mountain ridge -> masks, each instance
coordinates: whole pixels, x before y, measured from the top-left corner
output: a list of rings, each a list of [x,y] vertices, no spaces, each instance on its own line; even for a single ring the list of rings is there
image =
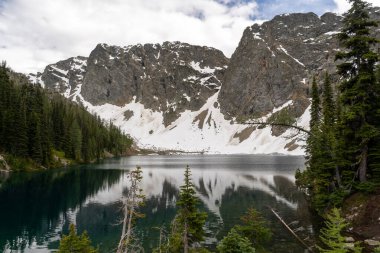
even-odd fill
[[[195,46],[180,42],[165,42],[161,44],[148,44],[123,47],[98,44],[88,57],[71,58],[47,66],[44,71],[33,77],[35,82],[41,81],[47,89],[54,90],[75,101],[82,104],[90,111],[99,115],[106,120],[110,120],[134,137],[137,143],[144,148],[162,149],[212,153],[266,153],[303,154],[304,137],[295,130],[282,127],[259,127],[236,123],[242,119],[266,120],[284,110],[301,127],[308,129],[309,99],[308,89],[311,77],[317,75],[321,81],[325,70],[332,75],[332,79],[336,83],[334,55],[340,49],[336,35],[342,27],[342,17],[329,12],[319,17],[313,13],[281,14],[259,25],[255,24],[246,28],[237,48],[229,60],[220,50],[208,47]],[[371,17],[380,21],[380,8],[371,8]],[[373,32],[380,38],[380,33],[378,29]]]

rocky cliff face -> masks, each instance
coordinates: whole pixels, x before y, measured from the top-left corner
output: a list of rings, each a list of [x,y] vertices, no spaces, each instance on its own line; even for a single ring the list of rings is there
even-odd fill
[[[121,106],[133,102],[140,102],[147,108],[164,113],[164,122],[166,126],[178,118],[179,114],[187,109],[195,111],[201,108],[205,103],[207,99],[220,89],[223,76],[228,64],[228,60],[221,51],[207,47],[194,46],[184,43],[176,42],[172,43],[166,42],[162,44],[148,44],[125,47],[109,46],[105,44],[98,44],[88,58],[82,57],[71,58],[48,66],[40,76],[46,88],[56,90],[68,97],[76,99],[80,101],[79,97],[75,97],[80,89],[81,98],[93,105],[101,105],[106,103]]]
[[[30,76],[36,81],[40,81],[46,88],[57,91],[69,98],[86,106],[88,110],[99,115],[106,120],[110,120],[132,135],[141,146],[152,148],[225,153],[283,153],[302,154],[302,138],[295,137],[289,140],[288,136],[294,136],[293,130],[274,127],[259,128],[236,123],[238,119],[259,118],[265,120],[273,118],[284,110],[302,127],[308,128],[309,89],[311,77],[316,74],[322,83],[324,71],[335,73],[335,52],[341,50],[336,35],[342,27],[342,17],[328,12],[321,16],[311,13],[278,15],[272,20],[259,25],[255,24],[245,30],[242,39],[230,60],[225,57],[221,51],[207,47],[195,46],[180,42],[157,44],[150,44],[121,47],[98,44],[88,57],[75,57],[47,66],[43,73]],[[373,8],[370,15],[375,19],[380,21],[380,8]],[[380,29],[375,29],[374,33],[380,38]],[[338,76],[333,76],[333,80],[337,81]]]
[[[221,92],[219,99],[223,113],[230,116],[261,117],[287,101],[294,100],[295,115],[300,116],[308,104],[307,100],[309,83],[314,74],[321,77],[324,70],[332,74],[336,72],[334,60],[336,51],[340,51],[337,34],[342,27],[342,16],[338,16],[332,13],[327,13],[319,17],[313,13],[297,13],[276,16],[273,20],[266,22],[261,25],[256,24],[246,29],[238,46],[231,58],[229,67],[225,75]],[[372,8],[371,13],[372,18],[380,21],[380,8]],[[373,30],[379,38],[379,30]]]

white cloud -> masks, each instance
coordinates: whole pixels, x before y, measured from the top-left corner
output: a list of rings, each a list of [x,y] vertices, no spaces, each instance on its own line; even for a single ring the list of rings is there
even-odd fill
[[[341,14],[346,12],[351,6],[351,4],[346,0],[334,0],[337,6],[336,12]],[[366,2],[371,3],[375,8],[375,6],[380,7],[380,0],[366,0]]]
[[[348,4],[343,0],[309,0],[307,3],[303,0],[197,0],[49,0],[0,0],[0,60],[5,60],[17,71],[28,73],[42,70],[48,64],[73,56],[82,55],[87,57],[97,43],[105,43],[122,46],[140,43],[161,43],[165,41],[181,41],[193,44],[210,46],[220,49],[228,56],[232,54],[238,44],[244,29],[253,24],[251,17],[270,18],[283,12],[296,11],[315,11],[319,14],[325,11],[334,11],[337,5],[337,10],[343,12],[348,8]],[[374,4],[379,5],[380,0],[371,0]]]
[[[5,59],[11,67],[18,71],[29,72],[40,70],[47,64],[76,55],[82,55],[87,56],[97,43],[103,42],[118,45],[127,45],[139,43],[161,43],[165,41],[181,41],[193,44],[210,46],[220,49],[229,56],[237,45],[245,28],[254,22],[249,17],[255,13],[257,6],[255,2],[241,3],[232,7],[228,7],[224,4],[211,0],[107,0],[13,0],[4,2],[0,14],[0,60]]]

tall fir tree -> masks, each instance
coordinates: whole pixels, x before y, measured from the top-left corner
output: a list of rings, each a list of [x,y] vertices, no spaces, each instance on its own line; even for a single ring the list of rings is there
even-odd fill
[[[203,228],[207,216],[205,212],[200,212],[197,207],[198,200],[195,195],[195,191],[194,186],[191,180],[191,174],[189,166],[187,166],[185,172],[184,184],[180,188],[180,195],[178,200],[177,205],[179,209],[179,213],[177,219],[182,228],[183,241],[184,253],[188,253],[190,244],[202,241],[204,234],[204,228]]]
[[[342,140],[339,144],[344,146],[344,154],[341,156],[345,159],[339,162],[345,165],[345,174],[351,175],[351,177],[357,177],[360,182],[366,182],[370,172],[368,168],[371,167],[369,157],[378,156],[378,147],[379,143],[375,141],[379,135],[379,125],[374,116],[379,109],[378,104],[380,97],[375,76],[375,65],[378,60],[378,54],[372,50],[372,46],[379,41],[370,35],[370,28],[377,26],[376,22],[370,20],[368,12],[368,3],[361,0],[350,0],[352,7],[345,15],[343,20],[344,26],[339,36],[340,43],[347,49],[336,54],[336,59],[343,61],[338,67],[338,72],[342,77],[344,81],[340,84],[341,116]],[[346,177],[345,184],[349,184],[348,177]]]
[[[180,191],[179,198],[177,202],[177,208],[178,206],[177,214],[173,222],[172,227],[172,231],[168,239],[168,246],[164,249],[168,252],[174,253],[175,252],[182,252],[186,253],[190,252],[192,245],[198,244],[203,240],[204,234],[204,228],[205,222],[207,215],[205,212],[201,212],[197,207],[198,203],[198,199],[195,195],[195,191],[194,186],[191,180],[191,174],[189,166],[187,166],[185,171],[184,178],[184,184],[180,187]]]
[[[344,18],[344,27],[339,36],[340,41],[346,49],[336,54],[336,59],[342,61],[338,66],[338,72],[341,76],[342,81],[337,92],[337,100],[334,104],[334,99],[331,84],[327,74],[323,85],[322,104],[322,116],[318,117],[319,110],[316,84],[312,89],[312,102],[310,128],[310,135],[307,141],[308,166],[305,172],[296,174],[297,178],[297,183],[307,189],[310,194],[313,206],[322,214],[325,209],[331,206],[340,205],[346,195],[352,193],[352,189],[369,191],[380,184],[380,124],[380,82],[375,73],[375,67],[378,60],[378,54],[372,51],[373,45],[379,41],[370,36],[370,28],[377,24],[369,19],[367,2],[359,0],[350,0],[352,7],[346,14]]]

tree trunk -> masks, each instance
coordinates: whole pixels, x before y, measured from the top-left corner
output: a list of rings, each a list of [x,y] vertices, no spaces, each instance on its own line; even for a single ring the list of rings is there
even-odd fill
[[[338,185],[339,188],[342,188],[341,178],[339,170],[339,166],[336,166],[335,168],[335,172]]]
[[[128,223],[128,227],[126,233],[126,241],[125,253],[128,253],[128,246],[130,242],[130,240],[132,229],[132,220],[134,212],[135,200],[135,196],[134,192],[136,187],[136,185],[133,185],[131,188],[132,193],[132,197],[130,209],[129,214]]]
[[[126,229],[128,213],[128,208],[126,203],[124,201],[123,203],[124,214],[123,225],[122,232],[118,247],[117,252],[118,253],[122,253],[123,251],[123,244],[126,233]]]
[[[188,237],[188,227],[187,222],[185,222],[184,231],[183,244],[184,242],[184,253],[188,253],[189,252]]]
[[[361,158],[358,171],[359,177],[360,182],[364,182],[367,180],[366,175],[367,175],[367,171],[368,163],[367,165],[368,151],[368,145],[365,145],[362,150],[361,153]]]

